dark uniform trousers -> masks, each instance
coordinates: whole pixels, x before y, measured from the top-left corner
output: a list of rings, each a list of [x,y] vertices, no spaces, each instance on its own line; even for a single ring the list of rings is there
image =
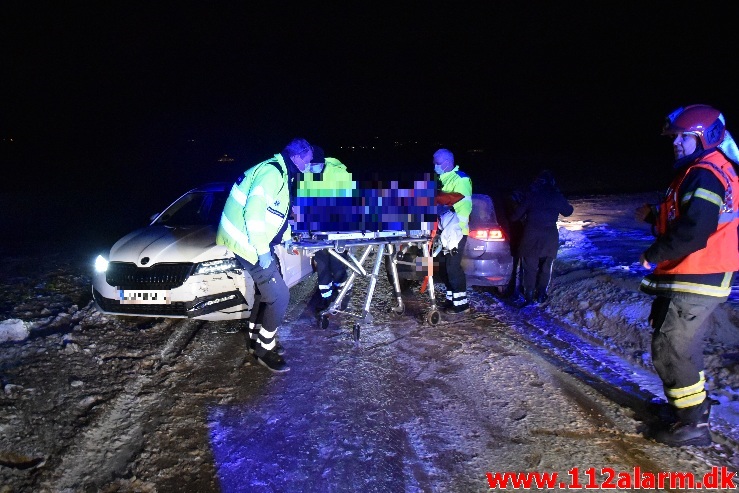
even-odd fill
[[[275,258],[265,270],[258,264],[252,264],[240,256],[236,255],[246,274],[250,275],[254,282],[259,292],[257,296],[258,301],[251,309],[257,311],[256,317],[252,316],[256,329],[251,335],[252,340],[257,337],[256,354],[261,357],[269,350],[273,350],[276,345],[276,334],[278,326],[282,323],[289,304],[289,290],[280,274],[278,264]]]
[[[703,340],[708,329],[707,319],[721,301],[707,297],[693,298],[689,301],[658,296],[653,302],[650,319],[653,328],[652,343],[652,354],[653,364],[663,383],[666,396],[681,418],[687,421],[695,419],[690,414],[698,410],[706,395],[704,384]]]

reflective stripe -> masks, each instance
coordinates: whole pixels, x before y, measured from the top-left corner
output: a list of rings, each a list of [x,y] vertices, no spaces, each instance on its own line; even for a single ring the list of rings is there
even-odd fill
[[[721,286],[713,286],[702,284],[677,281],[667,282],[656,282],[644,277],[640,284],[647,288],[655,290],[668,290],[678,292],[690,293],[716,297],[728,297],[731,291],[731,287],[727,280],[731,278],[731,273],[726,273]]]
[[[703,370],[699,374],[699,381],[692,385],[686,387],[671,389],[666,388],[664,389],[666,396],[676,399],[700,392],[705,390],[705,375]]]
[[[703,199],[721,208],[723,204],[723,198],[716,194],[708,190],[701,188],[697,188],[693,193],[694,197]],[[683,203],[690,199],[689,198],[687,193],[683,199]]]
[[[468,304],[467,294],[466,292],[462,292],[460,293],[454,293],[453,296],[453,303],[455,306],[464,305]]]
[[[700,392],[683,398],[677,399],[672,399],[668,398],[671,405],[675,407],[680,409],[694,406],[701,404],[706,398],[706,394],[705,390]]]
[[[259,184],[255,186],[254,187],[250,192],[250,196],[262,196],[266,197],[267,195],[265,192],[264,187]],[[267,202],[272,202],[271,197],[267,198]]]
[[[247,219],[246,224],[247,229],[253,232],[264,232],[266,229],[264,221],[258,220],[248,220]]]
[[[237,243],[243,246],[249,245],[249,240],[247,234],[243,232],[237,227],[224,215],[223,215],[221,219],[221,225],[227,234]]]
[[[262,327],[259,333],[259,344],[263,349],[267,350],[271,350],[275,348],[276,344],[276,327],[272,332]]]
[[[261,324],[254,324],[253,322],[249,322],[249,336],[251,340],[257,340],[259,332],[262,328]]]
[[[237,185],[234,185],[231,190],[230,195],[243,209],[246,203],[246,195],[239,189]]]
[[[722,212],[719,216],[719,224],[731,222],[739,217],[739,212],[733,211],[729,211],[731,212]]]

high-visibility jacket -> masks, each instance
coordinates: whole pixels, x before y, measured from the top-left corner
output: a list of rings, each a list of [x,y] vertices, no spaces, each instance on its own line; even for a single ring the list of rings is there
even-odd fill
[[[459,219],[459,226],[463,235],[469,235],[469,219],[472,208],[472,185],[470,177],[463,172],[459,170],[459,166],[455,166],[453,169],[438,176],[442,185],[441,192],[444,193],[456,192],[464,196],[453,204],[453,208]]]
[[[291,229],[287,222],[291,205],[289,190],[289,175],[285,159],[281,154],[256,165],[244,172],[234,184],[226,201],[217,232],[216,243],[225,247],[255,265],[258,260],[258,256],[271,251],[271,245],[281,231],[285,231],[277,241],[280,242],[291,238]]]
[[[352,190],[356,189],[356,182],[353,181],[351,173],[347,170],[346,166],[337,159],[326,156],[323,172],[319,173],[304,173],[299,178],[297,194],[298,197],[352,197]]]
[[[642,281],[641,289],[651,294],[684,293],[723,298],[729,296],[733,273],[739,269],[739,240],[737,232],[739,225],[739,179],[731,163],[717,150],[703,156],[694,163],[684,167],[673,180],[663,202],[659,205],[656,220],[657,241],[644,253],[648,261],[657,262],[655,270]],[[717,182],[705,179],[707,171],[720,182],[721,188],[710,185]],[[681,221],[682,216],[691,214],[690,221]],[[704,225],[711,225],[711,230],[707,232]],[[692,179],[687,178],[692,173]]]

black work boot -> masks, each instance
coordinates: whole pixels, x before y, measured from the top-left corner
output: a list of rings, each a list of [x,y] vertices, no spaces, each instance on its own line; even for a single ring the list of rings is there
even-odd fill
[[[709,419],[711,402],[708,399],[699,405],[688,408],[676,410],[678,420],[668,428],[657,432],[654,436],[655,440],[673,447],[679,447],[691,445],[698,446],[707,446],[712,444],[712,438],[710,432]]]
[[[279,340],[279,339],[276,338],[275,342],[275,346],[274,350],[277,354],[281,356],[285,354],[285,349],[284,347]]]
[[[317,307],[317,311],[321,312],[327,310],[333,301],[332,297],[321,297],[318,302]]]
[[[289,371],[290,369],[283,357],[273,350],[265,350],[259,346],[254,356],[258,363],[275,373],[283,373]]]

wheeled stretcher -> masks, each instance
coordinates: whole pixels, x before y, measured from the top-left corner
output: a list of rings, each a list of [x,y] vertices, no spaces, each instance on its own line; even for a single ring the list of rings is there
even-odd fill
[[[402,299],[397,266],[399,262],[397,256],[401,248],[411,245],[419,247],[423,254],[423,264],[428,265],[427,284],[430,300],[430,307],[424,319],[431,325],[437,325],[441,319],[440,313],[435,303],[432,259],[429,246],[430,236],[428,232],[422,231],[413,232],[405,231],[380,231],[376,232],[338,232],[334,233],[320,232],[302,233],[296,240],[294,246],[308,255],[319,250],[325,250],[344,264],[351,271],[346,282],[333,302],[324,310],[318,314],[320,328],[328,328],[329,316],[341,313],[346,314],[357,319],[353,325],[352,334],[354,341],[360,340],[361,323],[372,323],[373,319],[370,309],[383,259],[388,257],[389,273],[392,283],[394,297],[397,304],[391,310],[397,314],[404,314],[405,306]],[[354,285],[358,275],[369,278],[361,314],[341,309],[342,302]],[[374,250],[375,256],[371,270],[367,270],[364,265]]]

